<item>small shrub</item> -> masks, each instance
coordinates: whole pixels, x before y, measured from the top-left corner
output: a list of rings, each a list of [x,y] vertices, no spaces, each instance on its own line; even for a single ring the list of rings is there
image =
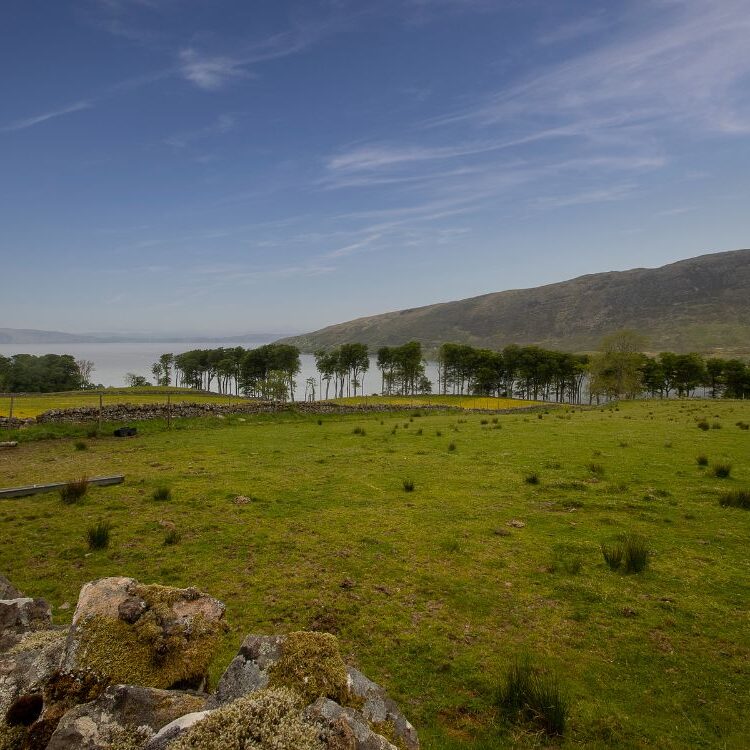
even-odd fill
[[[70,505],[79,502],[86,494],[88,490],[88,480],[85,476],[77,480],[71,481],[64,485],[59,491],[61,501],[66,504]]]
[[[702,454],[696,457],[696,462],[698,466],[700,466],[704,467],[708,465],[708,457]]]
[[[593,474],[597,476],[603,476],[605,472],[605,468],[602,464],[593,462],[587,465],[588,470]]]
[[[697,426],[700,430],[705,431],[709,431],[710,427],[709,423],[704,419],[697,422]]]
[[[452,452],[456,450],[456,444],[455,442],[451,442],[448,446],[448,451],[451,452]]]
[[[544,674],[532,667],[528,658],[524,658],[511,665],[504,682],[497,691],[496,704],[509,720],[515,722],[527,722],[539,726],[546,734],[552,736],[563,735],[569,711],[568,701],[563,694],[556,678]]]
[[[712,467],[712,472],[715,477],[720,478],[728,478],[731,473],[732,465],[729,463],[714,463]]]
[[[90,527],[87,532],[87,540],[89,549],[94,550],[104,549],[108,547],[110,539],[111,524],[108,522],[99,522],[94,526]]]
[[[732,507],[750,510],[750,491],[746,490],[736,490],[722,495],[719,500],[719,504],[723,507]]]
[[[540,481],[539,475],[535,472],[527,475],[524,480],[526,484],[534,485],[538,485]]]
[[[404,479],[402,483],[403,488],[405,492],[413,492],[415,487],[414,481],[410,479]]]
[[[601,545],[601,549],[605,562],[611,570],[617,570],[621,565],[624,553],[623,547],[621,543],[617,542],[610,545],[603,543]]]
[[[161,486],[153,490],[152,496],[153,500],[158,501],[168,501],[172,499],[172,495],[170,487],[165,486]]]
[[[626,573],[638,573],[644,571],[647,565],[650,553],[649,552],[646,540],[641,536],[636,534],[628,534],[624,540],[624,555],[623,560]]]
[[[175,545],[181,541],[181,534],[175,529],[169,529],[165,535],[164,541],[164,545],[169,546]]]
[[[74,447],[76,451],[82,451],[87,449],[88,447],[86,443],[87,442],[81,441],[79,440],[74,443]]]

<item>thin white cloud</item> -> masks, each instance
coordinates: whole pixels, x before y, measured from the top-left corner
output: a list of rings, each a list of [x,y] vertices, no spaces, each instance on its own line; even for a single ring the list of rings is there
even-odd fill
[[[182,149],[198,141],[218,135],[226,134],[236,128],[237,122],[236,118],[230,114],[222,114],[212,123],[204,127],[189,131],[185,131],[171,135],[164,140],[166,144],[178,149]]]
[[[81,100],[65,107],[31,117],[14,121],[0,128],[0,132],[7,132],[23,130],[62,116],[88,109],[93,108],[93,102],[89,100]]]
[[[179,57],[180,69],[183,77],[200,88],[207,90],[215,90],[220,88],[232,79],[245,78],[249,77],[249,72],[243,68],[243,61],[221,56],[205,56],[191,48],[181,50]]]

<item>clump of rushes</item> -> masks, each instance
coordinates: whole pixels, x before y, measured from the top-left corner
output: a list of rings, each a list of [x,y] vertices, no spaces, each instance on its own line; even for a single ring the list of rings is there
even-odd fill
[[[169,529],[165,535],[164,541],[164,545],[169,546],[175,545],[181,541],[181,536],[180,532],[175,529]]]
[[[323,420],[319,418],[317,421],[317,423],[319,426],[323,424]]]
[[[413,492],[415,488],[415,482],[411,479],[404,479],[402,483],[403,488],[405,492]]]
[[[80,479],[71,481],[64,485],[59,491],[61,501],[66,504],[70,505],[79,502],[86,494],[88,490],[88,479],[82,476]]]
[[[165,486],[161,486],[153,490],[152,497],[155,501],[168,501],[172,499],[172,495],[170,487]]]
[[[702,454],[696,457],[696,462],[698,466],[700,466],[704,467],[708,465],[708,457]]]
[[[720,463],[718,462],[713,464],[712,469],[713,475],[718,478],[728,478],[731,473],[732,465],[729,463]]]
[[[750,428],[750,423],[744,422],[745,421],[740,421],[735,424],[742,430],[749,430]]]
[[[704,431],[708,431],[710,428],[709,422],[704,419],[701,420],[697,422],[697,426],[700,430]]]
[[[539,475],[535,471],[525,476],[524,482],[528,484],[533,485],[538,485],[540,481]]]
[[[94,526],[90,527],[87,532],[87,540],[89,549],[94,550],[104,549],[108,547],[110,539],[111,524],[108,522],[99,522]]]
[[[624,553],[622,544],[620,542],[616,542],[610,545],[603,543],[601,545],[601,549],[605,562],[612,571],[617,570],[621,565]]]
[[[647,566],[650,553],[645,538],[637,534],[630,534],[625,537],[624,544],[624,555],[623,562],[626,573],[641,573]]]
[[[353,429],[352,434],[357,435],[364,436],[366,433],[365,429],[359,426]]]
[[[481,425],[487,425],[489,422],[489,420],[485,419],[481,419],[480,422]]]
[[[723,507],[732,507],[750,510],[750,491],[746,490],[737,490],[732,492],[724,493],[719,499],[719,504]]]
[[[456,444],[455,442],[451,442],[448,446],[448,451],[451,452],[452,452],[456,450]]]
[[[599,463],[592,462],[587,467],[591,473],[597,476],[601,476],[605,474],[605,469],[603,465]]]
[[[443,436],[442,435],[442,431],[438,430],[436,432],[436,436],[439,437]]]
[[[531,666],[530,660],[526,657],[515,661],[509,669],[503,683],[499,688],[496,695],[496,705],[509,721],[516,723],[529,723],[537,726],[549,736],[563,735],[569,711],[568,701],[564,695],[556,678],[545,674]]]
[[[74,443],[74,447],[76,451],[82,451],[87,449],[87,443],[79,440]]]

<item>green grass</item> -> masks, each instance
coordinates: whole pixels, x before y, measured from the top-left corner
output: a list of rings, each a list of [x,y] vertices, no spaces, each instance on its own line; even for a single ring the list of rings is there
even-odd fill
[[[516,399],[478,396],[439,395],[414,396],[366,396],[348,397],[330,400],[342,404],[391,405],[406,408],[416,408],[424,406],[443,406],[462,409],[483,410],[509,410],[545,406],[544,402]]]
[[[750,632],[746,622],[750,588],[747,548],[750,514],[718,504],[720,495],[750,485],[750,432],[738,429],[697,431],[695,421],[706,416],[729,425],[750,420],[750,402],[649,401],[608,409],[551,409],[542,421],[523,413],[501,415],[502,431],[481,424],[480,414],[424,413],[406,430],[410,413],[317,417],[290,412],[239,419],[177,420],[171,433],[159,422],[140,424],[138,438],[117,441],[104,431],[82,451],[73,450],[75,435],[27,442],[0,454],[3,487],[123,473],[124,485],[90,488],[83,504],[62,505],[56,493],[0,501],[0,569],[28,595],[45,597],[54,605],[55,622],[65,623],[82,583],[106,575],[129,575],[149,583],[199,587],[226,602],[230,629],[211,673],[215,682],[247,633],[285,632],[305,628],[324,615],[353,664],[385,687],[419,729],[425,750],[545,747],[544,741],[571,748],[736,748],[746,744],[745,706],[750,689]],[[560,740],[540,740],[537,727],[505,722],[496,702],[497,689],[520,653],[530,653],[546,675],[558,675],[569,707],[564,735]],[[600,546],[629,533],[648,540],[649,565],[637,575],[610,572]],[[86,530],[96,519],[106,519],[115,529],[107,548],[87,555]],[[732,465],[731,477],[720,479],[696,468],[696,454]],[[172,488],[171,502],[153,502],[152,492],[163,485]],[[529,486],[524,477],[543,468],[543,482]],[[179,543],[165,544],[166,533],[179,527]],[[401,479],[413,480],[416,492],[405,494]],[[458,451],[446,449],[455,427]],[[591,472],[592,456],[607,472]]]

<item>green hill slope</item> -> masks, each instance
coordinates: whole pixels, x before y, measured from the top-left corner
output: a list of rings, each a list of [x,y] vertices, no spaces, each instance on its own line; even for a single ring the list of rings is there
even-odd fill
[[[498,292],[466,299],[366,317],[331,326],[308,334],[282,339],[308,352],[357,340],[370,346],[397,345],[416,338],[429,350],[449,340],[498,349],[510,343],[531,344],[568,351],[594,350],[603,336],[626,327],[647,335],[650,350],[695,351],[737,355],[750,355],[750,249],[704,255],[657,268],[593,274],[536,288]]]

